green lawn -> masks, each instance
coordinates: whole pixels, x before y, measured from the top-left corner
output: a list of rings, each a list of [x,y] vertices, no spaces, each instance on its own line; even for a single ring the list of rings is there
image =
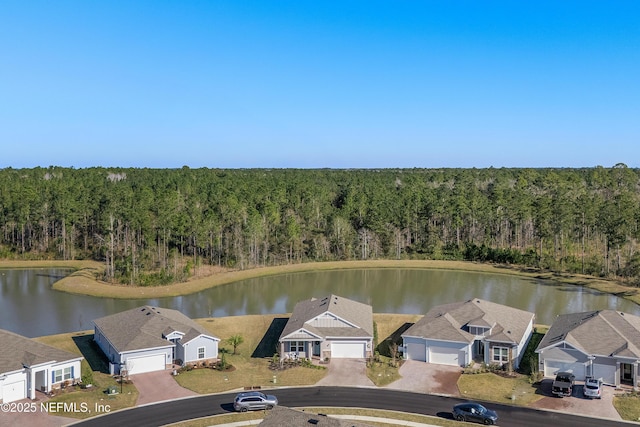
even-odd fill
[[[135,406],[139,393],[133,384],[122,384],[122,390],[116,379],[109,375],[105,361],[93,339],[93,331],[85,331],[76,333],[62,334],[35,338],[38,341],[75,354],[81,354],[86,358],[81,363],[83,377],[90,371],[92,379],[92,384],[91,388],[69,387],[64,390],[55,391],[51,402],[67,403],[71,411],[62,411],[55,415],[77,418],[84,418],[94,416],[107,411],[112,412],[117,410]],[[108,395],[104,392],[110,387],[115,387],[119,394]],[[91,412],[73,410],[73,403],[78,407],[87,407]]]
[[[462,396],[469,399],[475,399],[488,401],[526,406],[542,398],[542,394],[536,394],[537,387],[529,383],[529,376],[518,375],[514,378],[505,378],[493,373],[482,373],[480,374],[463,374],[458,381],[458,387]]]
[[[196,320],[215,336],[221,338],[220,349],[225,352],[225,361],[234,368],[228,371],[221,371],[200,368],[181,373],[174,378],[182,386],[198,393],[212,393],[248,387],[258,387],[265,388],[277,386],[293,386],[314,384],[326,375],[326,368],[318,368],[296,367],[279,371],[268,369],[276,349],[277,341],[288,317],[280,315],[251,315],[247,316],[201,319]],[[227,338],[239,334],[243,339],[243,343],[237,347],[237,354],[232,354],[233,347],[224,342]]]
[[[306,408],[297,408],[313,413],[321,413],[329,415],[346,415],[365,416],[397,420],[398,423],[391,424],[367,421],[366,424],[378,427],[395,427],[411,422],[443,427],[459,427],[477,425],[421,415],[382,410],[351,408],[325,408],[327,407],[315,408],[308,407]],[[172,424],[171,427],[205,427],[225,424],[237,422],[262,419],[266,414],[262,411],[256,411],[247,413],[234,413],[209,417]]]
[[[640,394],[636,393],[628,393],[623,395],[618,396],[614,396],[613,404],[616,409],[620,415],[624,420],[637,422],[640,421]]]

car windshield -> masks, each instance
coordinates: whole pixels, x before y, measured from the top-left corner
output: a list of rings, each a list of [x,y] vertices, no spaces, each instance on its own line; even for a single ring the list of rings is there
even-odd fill
[[[589,389],[597,390],[599,388],[597,383],[587,383],[586,386]]]
[[[476,411],[481,414],[485,413],[486,412],[486,408],[482,407],[484,406],[479,405],[476,407]]]

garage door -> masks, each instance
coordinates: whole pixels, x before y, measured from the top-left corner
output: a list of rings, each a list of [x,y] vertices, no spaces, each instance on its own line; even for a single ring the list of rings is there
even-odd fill
[[[6,403],[26,398],[26,392],[25,381],[24,380],[2,385],[2,392],[3,402]]]
[[[602,378],[603,382],[611,385],[615,385],[616,373],[616,366],[608,365],[604,365],[594,364],[593,367],[594,378]]]
[[[126,360],[127,370],[129,375],[131,375],[149,372],[163,370],[165,369],[165,355],[163,352],[162,354],[152,355],[143,357],[129,358]]]
[[[575,379],[581,381],[585,379],[585,367],[583,363],[577,362],[567,362],[561,361],[545,360],[545,371],[544,373],[545,377],[555,377],[556,373],[561,371],[574,373]]]
[[[454,348],[436,347],[429,347],[430,356],[429,361],[430,363],[439,364],[458,366],[464,366],[464,352],[460,352],[459,350]]]
[[[422,361],[425,362],[426,360],[426,345],[418,343],[407,343],[406,347],[407,349],[407,358],[410,360]]]
[[[345,342],[337,343],[333,342],[331,348],[331,358],[365,358],[365,343],[361,342]]]

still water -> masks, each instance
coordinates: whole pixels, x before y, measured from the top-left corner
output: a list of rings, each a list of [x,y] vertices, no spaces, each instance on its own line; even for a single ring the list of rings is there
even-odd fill
[[[179,310],[191,318],[216,317],[252,314],[271,314],[290,313],[298,301],[331,293],[373,305],[374,313],[424,314],[433,306],[470,299],[475,297],[534,312],[538,323],[549,324],[559,314],[608,308],[640,315],[640,306],[615,296],[577,286],[559,285],[545,281],[506,275],[452,271],[413,269],[371,269],[326,271],[288,274],[245,280],[180,297],[127,300],[74,295],[52,290],[50,286],[68,272],[58,269],[35,269],[31,270],[0,270],[0,327],[29,337],[91,329],[93,319],[146,304]]]

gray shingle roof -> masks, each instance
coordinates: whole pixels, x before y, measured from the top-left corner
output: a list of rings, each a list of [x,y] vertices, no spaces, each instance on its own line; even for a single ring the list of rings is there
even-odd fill
[[[599,310],[571,314],[559,315],[554,322],[537,347],[537,351],[554,345],[563,341],[589,355],[630,357],[635,358],[640,358],[640,317],[632,314],[619,312],[612,310]]]
[[[82,356],[58,349],[12,332],[0,329],[0,361],[0,374],[20,370],[24,367],[29,367],[49,362],[61,362],[78,359],[82,359]]]
[[[331,295],[320,299],[313,298],[299,302],[295,306],[293,312],[284,329],[280,337],[281,339],[291,333],[303,328],[314,334],[324,338],[329,337],[373,337],[373,323],[372,306],[335,295]],[[356,326],[356,328],[314,327],[305,323],[327,312],[332,314]]]
[[[334,427],[371,427],[371,425],[347,420],[342,420],[331,416],[321,415],[280,406],[276,406],[273,410],[267,411],[263,420],[259,425],[261,427],[278,427],[301,426]],[[317,422],[311,421],[316,420]]]
[[[465,330],[468,326],[491,327],[491,335],[485,336],[486,340],[513,343],[518,343],[528,331],[528,327],[535,315],[533,313],[488,301],[475,298],[467,301],[441,305],[434,307],[417,322],[405,331],[401,336],[408,336],[459,342],[472,342],[476,337]]]
[[[174,345],[163,337],[175,331],[185,334],[179,342],[185,343],[200,335],[212,336],[207,330],[177,310],[147,306],[143,306],[94,320],[94,324],[100,329],[118,352],[170,346]]]

